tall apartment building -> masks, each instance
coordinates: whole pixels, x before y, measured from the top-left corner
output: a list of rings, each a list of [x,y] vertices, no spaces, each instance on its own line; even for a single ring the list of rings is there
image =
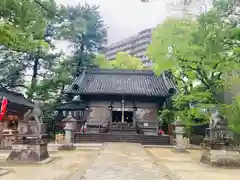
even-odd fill
[[[145,55],[146,50],[148,46],[151,42],[152,37],[152,33],[153,29],[151,28],[148,29],[146,29],[133,36],[127,38],[123,40],[106,46],[104,50],[104,53],[106,57],[108,60],[112,60],[115,59],[117,51],[118,52],[127,52],[131,55],[139,58],[142,59],[144,65],[146,66],[150,66],[152,65],[150,59],[149,61]]]

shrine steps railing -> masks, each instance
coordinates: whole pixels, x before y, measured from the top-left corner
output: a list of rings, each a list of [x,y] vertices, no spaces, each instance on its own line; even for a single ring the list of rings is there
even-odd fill
[[[117,122],[113,122],[109,124],[109,125],[108,133],[123,133],[136,134],[137,132],[137,128],[135,123],[118,122]]]

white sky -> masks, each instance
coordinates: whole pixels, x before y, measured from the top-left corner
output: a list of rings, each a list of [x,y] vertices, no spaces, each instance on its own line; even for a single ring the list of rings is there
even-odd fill
[[[152,3],[142,3],[141,0],[55,0],[60,4],[69,4],[73,5],[79,2],[82,3],[86,2],[92,5],[100,5],[100,10],[106,25],[109,27],[108,33],[108,37],[109,43],[113,43],[127,37],[135,34],[140,31],[144,29],[153,27],[161,23],[165,19],[167,14],[166,11],[165,4],[164,0],[150,0]]]

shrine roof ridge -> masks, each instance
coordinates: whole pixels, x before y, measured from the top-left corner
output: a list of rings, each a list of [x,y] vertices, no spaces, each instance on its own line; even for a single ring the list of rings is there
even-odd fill
[[[73,82],[69,87],[65,93],[69,94],[80,95],[120,95],[143,96],[168,97],[172,95],[177,91],[177,89],[170,72],[165,72],[158,76],[154,74],[154,72],[150,70],[131,70],[109,69],[89,69],[83,71]]]
[[[111,75],[112,74],[117,75],[115,74],[126,75],[148,75],[153,76],[155,75],[153,71],[151,70],[136,70],[120,69],[104,69],[95,68],[87,70],[86,69],[86,73],[95,74],[107,74]]]

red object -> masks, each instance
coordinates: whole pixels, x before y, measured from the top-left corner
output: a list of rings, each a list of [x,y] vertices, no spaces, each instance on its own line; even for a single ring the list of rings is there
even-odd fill
[[[0,122],[3,118],[5,113],[6,113],[8,101],[7,98],[3,97],[1,106],[0,117]]]
[[[80,132],[86,132],[87,130],[87,128],[81,127]]]
[[[158,133],[160,134],[158,135],[162,135],[165,134],[165,133],[161,128]]]

